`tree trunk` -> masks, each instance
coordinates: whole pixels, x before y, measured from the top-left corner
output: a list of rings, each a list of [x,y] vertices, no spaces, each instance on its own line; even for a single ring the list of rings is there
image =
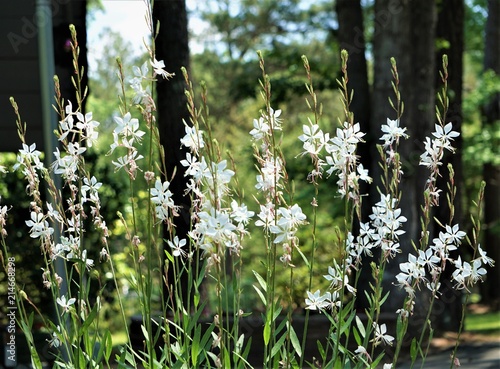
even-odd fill
[[[483,288],[482,295],[484,302],[500,304],[500,291],[497,284],[500,280],[500,268],[498,265],[500,258],[500,166],[496,165],[490,161],[484,165],[483,172],[483,177],[486,184],[484,199],[484,226],[485,230],[483,246],[489,256],[495,260],[497,264],[496,267],[487,267],[488,274],[487,281]],[[484,70],[493,70],[498,77],[500,73],[500,2],[497,0],[488,0],[488,17],[486,25],[484,60]],[[500,120],[500,94],[497,92],[483,108],[483,123],[485,128],[493,129],[493,125]],[[493,150],[498,149],[498,142],[493,142]]]
[[[462,132],[462,98],[463,66],[464,28],[464,0],[447,0],[439,3],[438,10],[438,21],[436,31],[436,38],[443,47],[436,51],[436,88],[439,92],[443,86],[441,78],[437,72],[442,70],[442,58],[445,53],[449,60],[448,71],[449,108],[444,123],[452,122],[454,131]],[[441,298],[435,302],[433,313],[440,319],[435,319],[437,331],[457,331],[460,325],[461,309],[461,300],[462,294],[455,290],[451,279],[452,267],[445,269],[441,277]],[[446,189],[449,182],[449,173],[446,168],[449,163],[453,166],[455,174],[454,179],[457,190],[454,212],[453,224],[463,224],[463,214],[461,202],[464,185],[462,163],[462,136],[455,138],[454,145],[457,150],[455,154],[449,154],[444,157],[442,168],[442,178],[437,179],[439,188]],[[441,197],[440,206],[435,209],[435,215],[442,223],[446,223],[450,217],[450,211],[444,193]],[[433,238],[438,237],[441,227],[435,224]]]
[[[368,80],[367,67],[365,52],[364,23],[362,9],[360,1],[344,0],[337,0],[335,7],[337,13],[338,23],[338,41],[341,49],[345,49],[349,52],[348,69],[348,88],[354,91],[353,100],[350,105],[350,109],[354,114],[354,118],[355,122],[359,122],[361,131],[367,133],[365,137],[365,144],[359,145],[357,152],[360,158],[360,163],[366,168],[370,168],[371,162],[370,147],[376,144],[376,137],[370,130],[370,114],[371,110],[370,101],[370,88]],[[371,270],[368,259],[363,265],[363,269],[358,284],[361,290],[369,290],[371,279]],[[366,222],[371,208],[370,201],[365,200],[362,204],[362,217],[361,221]],[[359,294],[357,298],[357,305],[362,310],[368,306],[368,302],[364,294]],[[360,193],[365,194],[369,192],[370,188],[366,183],[361,182]],[[357,235],[358,229],[358,223],[354,221],[352,233]]]
[[[159,80],[156,86],[157,94],[158,124],[161,143],[165,151],[166,169],[166,176],[169,181],[175,204],[180,206],[180,215],[174,218],[175,233],[180,239],[187,238],[187,234],[190,228],[190,201],[189,196],[185,196],[186,184],[185,171],[179,161],[184,159],[187,151],[180,148],[180,140],[185,134],[183,120],[189,123],[189,113],[187,107],[187,100],[184,93],[185,84],[181,70],[181,66],[189,69],[190,59],[189,55],[187,14],[185,0],[173,0],[169,1],[155,1],[153,10],[154,26],[159,20],[160,24],[159,33],[156,42],[157,59],[164,61],[166,71],[176,74],[171,80]],[[174,281],[172,268],[168,268],[167,279],[167,284],[171,285]],[[187,280],[182,280],[182,293],[188,291],[185,287]],[[171,236],[165,226],[164,237],[168,240]],[[184,293],[183,297],[185,302],[187,297]],[[171,289],[165,292],[172,293]]]
[[[399,206],[403,214],[408,220],[404,225],[406,233],[400,237],[401,252],[387,265],[384,276],[384,291],[391,291],[391,295],[382,308],[384,312],[395,314],[396,310],[402,307],[406,294],[404,290],[394,287],[395,276],[400,272],[399,264],[408,260],[408,253],[414,252],[411,241],[418,243],[420,236],[420,206],[423,200],[423,191],[428,174],[419,164],[419,157],[423,149],[423,143],[425,136],[429,135],[434,125],[435,90],[434,85],[434,41],[436,21],[434,0],[415,1],[401,0],[376,0],[375,5],[375,26],[373,42],[374,66],[374,78],[370,130],[375,137],[380,137],[380,126],[386,123],[387,118],[395,119],[396,115],[388,102],[388,96],[395,100],[391,84],[393,80],[390,61],[391,56],[396,59],[400,81],[399,87],[404,104],[404,113],[399,124],[406,129],[411,139],[399,142],[403,173],[400,187],[402,196]],[[413,323],[415,327],[422,326],[420,319],[423,312],[427,311],[426,298],[417,298]],[[372,164],[370,169],[376,183],[380,186],[378,165],[379,155],[372,147]],[[381,197],[372,186],[371,201],[376,202]]]
[[[354,115],[355,122],[359,122],[361,131],[369,134],[370,106],[370,89],[368,81],[367,66],[365,51],[364,25],[362,9],[360,1],[346,0],[337,0],[336,5],[336,9],[338,20],[338,40],[341,49],[347,50],[349,55],[348,66],[348,88],[354,91],[353,100],[351,103],[350,108]],[[373,140],[373,136],[368,134],[365,137],[366,143],[358,147],[357,153],[360,157],[361,162],[365,168],[370,168],[370,163],[369,146]],[[368,201],[366,201],[362,212],[366,217],[370,209]],[[363,194],[368,192],[368,187],[363,181],[360,190]]]

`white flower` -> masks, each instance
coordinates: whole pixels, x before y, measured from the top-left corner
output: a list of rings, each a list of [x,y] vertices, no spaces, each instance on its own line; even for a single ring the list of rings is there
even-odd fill
[[[93,259],[91,259],[87,258],[87,250],[83,250],[82,253],[81,258],[82,262],[86,265],[87,269],[91,269],[94,265],[94,263]]]
[[[249,211],[246,205],[244,204],[238,205],[238,204],[235,199],[231,202],[231,206],[232,210],[231,216],[236,222],[241,223],[245,225],[247,225],[250,220],[250,218],[254,216],[255,213],[253,211]]]
[[[418,250],[419,254],[418,256],[417,263],[422,266],[426,266],[426,264],[430,271],[431,270],[435,268],[437,264],[439,264],[441,260],[440,258],[436,256],[434,250],[430,248],[428,248],[425,252],[421,250]]]
[[[387,118],[387,124],[381,126],[381,129],[384,134],[380,139],[380,140],[384,141],[384,148],[388,149],[387,148],[393,145],[393,143],[399,144],[399,140],[401,137],[408,138],[408,135],[404,132],[406,132],[406,128],[399,127],[399,119],[395,120],[390,120],[392,119]]]
[[[186,256],[186,252],[182,249],[186,244],[186,239],[183,239],[179,240],[178,236],[174,236],[173,242],[169,240],[167,240],[168,245],[173,249],[172,254],[174,257],[185,256]]]
[[[159,220],[162,221],[169,219],[170,215],[169,210],[176,214],[176,208],[174,202],[172,198],[173,194],[169,189],[170,183],[169,181],[162,182],[158,178],[155,183],[155,187],[151,189],[150,193],[151,197],[151,202],[156,205],[155,208],[156,215]]]
[[[457,137],[461,134],[455,131],[452,131],[452,123],[450,122],[443,127],[437,124],[435,126],[435,130],[436,131],[431,134],[436,138],[440,140],[445,141],[453,140],[453,138]]]
[[[462,262],[460,255],[457,260],[456,259],[454,263],[456,270],[452,273],[452,277],[457,283],[455,288],[462,289],[466,288],[467,281],[471,277],[472,273],[472,266],[467,262]]]
[[[381,325],[378,325],[380,324],[374,322],[373,325],[375,332],[374,331],[375,336],[372,341],[376,347],[378,345],[381,343],[392,346],[392,342],[394,341],[394,337],[390,335],[387,334],[387,328],[385,323]]]
[[[90,180],[86,177],[83,178],[83,184],[81,188],[82,197],[85,201],[87,198],[87,192],[91,191],[90,192],[91,199],[96,199],[96,197],[98,201],[98,196],[97,194],[99,189],[102,185],[102,183],[98,182],[94,175],[92,176]]]
[[[482,262],[481,258],[472,261],[472,265],[471,278],[473,283],[475,283],[480,280],[482,281],[484,277],[487,273],[486,269],[482,267]]]
[[[114,120],[117,125],[114,130],[114,144],[112,147],[112,152],[115,147],[122,145],[128,148],[132,147],[132,146],[135,141],[140,142],[145,133],[145,132],[139,129],[140,127],[139,120],[136,118],[132,118],[131,114],[132,113],[128,112],[122,117],[117,116],[113,117]],[[120,143],[117,138],[122,137],[122,142]]]
[[[308,298],[305,299],[306,309],[313,310],[322,310],[330,306],[331,302],[331,294],[328,292],[322,295],[320,295],[320,290],[316,290],[314,294],[309,291],[305,292],[307,293]]]
[[[361,180],[367,183],[371,183],[372,182],[372,178],[368,175],[369,173],[368,169],[364,169],[363,164],[359,164],[357,167],[357,171],[359,175],[359,180]]]
[[[45,219],[43,213],[37,213],[32,211],[30,215],[31,220],[25,221],[27,226],[31,228],[29,232],[31,238],[37,238],[41,236],[50,236],[54,231],[53,227],[49,227],[49,223]]]
[[[92,119],[92,112],[89,112],[84,115],[77,111],[76,116],[79,121],[76,125],[77,128],[84,131],[83,136],[87,141],[87,146],[92,148],[93,143],[97,140],[98,136],[98,132],[94,130],[100,123]]]
[[[329,134],[324,134],[317,124],[312,124],[310,121],[310,125],[303,125],[303,134],[298,137],[303,143],[303,148],[304,150],[303,155],[307,153],[314,155],[318,155],[326,143],[329,139]]]
[[[76,299],[75,298],[71,298],[68,300],[67,300],[65,295],[60,296],[62,297],[56,299],[57,304],[59,304],[63,309],[63,314],[68,311],[69,311],[70,306],[74,304],[76,301]]]
[[[277,236],[274,241],[274,243],[278,243],[289,240],[293,238],[298,226],[305,223],[306,217],[303,213],[301,208],[296,203],[290,208],[279,207],[278,212],[278,219],[276,223],[271,225],[270,228],[271,233],[276,234]]]
[[[275,217],[274,204],[272,203],[266,203],[266,205],[260,205],[260,211],[258,215],[257,215],[259,219],[255,222],[255,225],[258,226],[262,227],[265,229],[269,229],[269,228],[274,222]]]
[[[185,130],[185,136],[181,140],[181,145],[186,146],[184,147],[190,148],[191,152],[198,153],[200,149],[204,147],[203,131],[199,130],[194,126],[190,127],[184,120]]]
[[[477,250],[479,254],[483,264],[491,266],[491,267],[494,266],[495,262],[492,258],[488,257],[486,251],[484,251],[481,247],[479,243],[478,246]]]
[[[100,259],[101,261],[105,261],[109,260],[109,254],[106,248],[104,247],[103,246],[99,254],[100,255]]]
[[[155,57],[154,60],[150,60],[150,63],[153,68],[154,72],[154,76],[159,75],[163,77],[165,79],[172,77],[173,77],[173,74],[169,73],[163,69],[166,67],[163,60],[158,61]]]

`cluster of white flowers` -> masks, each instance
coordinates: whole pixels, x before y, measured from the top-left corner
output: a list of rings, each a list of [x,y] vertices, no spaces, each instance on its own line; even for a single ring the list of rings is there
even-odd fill
[[[110,146],[110,154],[113,153],[116,148],[123,147],[126,149],[126,155],[120,157],[111,163],[115,166],[115,170],[119,170],[123,167],[129,175],[131,179],[135,179],[137,171],[139,168],[137,164],[138,160],[143,159],[143,155],[140,155],[135,145],[141,142],[142,137],[144,136],[145,132],[139,129],[139,120],[136,118],[132,118],[131,113],[127,112],[122,117],[116,116],[114,118],[115,123],[117,124],[113,132],[113,142]]]
[[[29,228],[30,237],[39,239],[42,249],[48,251],[48,259],[53,261],[59,257],[75,263],[81,263],[87,268],[92,268],[94,264],[93,259],[89,258],[87,250],[81,248],[81,238],[83,230],[83,219],[87,218],[86,209],[90,209],[91,218],[95,227],[101,231],[103,244],[107,245],[108,229],[106,223],[100,213],[101,204],[98,192],[102,185],[94,176],[90,176],[85,168],[83,155],[93,144],[98,137],[97,128],[100,124],[93,120],[91,112],[84,114],[78,111],[74,112],[69,100],[65,108],[65,115],[59,123],[58,139],[61,143],[62,149],[56,148],[54,153],[55,161],[49,166],[54,174],[60,176],[69,192],[67,197],[63,202],[59,197],[60,193],[55,194],[58,208],[48,201],[44,204],[41,200],[39,191],[40,181],[38,172],[42,172],[48,177],[40,157],[41,153],[36,148],[35,144],[29,146],[25,144],[19,151],[14,169],[21,170],[28,182],[27,192],[33,198],[30,207],[30,219],[24,221]],[[52,283],[60,284],[60,277],[56,275],[51,276],[49,271],[44,271],[44,284],[48,289]],[[55,238],[55,224],[59,225],[61,236]]]
[[[459,230],[458,225],[450,226],[446,225],[445,232],[440,232],[438,237],[436,237],[425,251],[419,250],[418,255],[408,254],[408,261],[400,264],[400,273],[396,275],[397,285],[405,289],[410,298],[409,304],[407,309],[402,309],[398,312],[406,315],[411,312],[415,296],[415,292],[421,283],[425,283],[426,287],[435,294],[439,293],[440,284],[439,280],[439,276],[448,261],[455,269],[452,274],[452,278],[456,283],[454,288],[461,289],[466,289],[481,280],[486,273],[486,269],[483,268],[484,264],[493,265],[494,262],[479,245],[477,251],[480,256],[469,262],[463,261],[459,255],[457,259],[450,257],[450,252],[456,250],[461,244],[467,233]],[[430,280],[426,277],[427,273],[430,275]]]
[[[313,124],[309,119],[309,125],[303,125],[303,134],[298,137],[303,143],[303,151],[301,155],[309,154],[315,163],[315,169],[309,176],[311,179],[321,175],[325,166],[327,175],[335,174],[338,178],[337,184],[339,193],[344,196],[357,200],[359,197],[359,180],[370,183],[372,180],[368,174],[368,170],[364,169],[362,164],[358,164],[358,158],[356,155],[356,151],[358,143],[363,142],[364,133],[360,131],[360,123],[352,124],[345,121],[342,128],[337,128],[335,136],[330,138],[330,134],[322,131],[317,124]],[[324,147],[326,154],[324,160],[320,155]]]
[[[160,179],[156,179],[154,188],[150,190],[151,201],[155,206],[155,210],[156,218],[161,222],[167,222],[172,216],[176,216],[178,208],[174,203],[172,198],[173,194],[169,189],[170,183],[171,182],[167,181],[162,182]]]
[[[283,244],[283,254],[280,259],[285,266],[293,266],[291,256],[293,248],[298,246],[298,241],[295,235],[299,226],[306,223],[306,217],[299,205],[287,205],[281,203],[281,195],[286,175],[283,160],[274,146],[277,141],[275,133],[282,130],[281,110],[275,110],[269,107],[269,112],[262,112],[261,116],[253,121],[253,129],[249,132],[254,141],[259,144],[255,154],[259,164],[259,173],[256,177],[256,189],[263,193],[265,200],[264,204],[260,204],[260,211],[257,215],[258,219],[255,224],[264,229],[267,235],[273,234],[273,244]]]
[[[8,209],[7,205],[6,205],[1,206],[0,204],[0,234],[2,237],[6,237],[7,236],[7,232],[5,228],[6,225],[7,213],[9,209]],[[1,200],[1,195],[0,197],[0,202]]]
[[[386,259],[394,257],[396,253],[400,252],[398,239],[405,231],[401,229],[401,225],[408,219],[401,215],[401,210],[395,207],[397,201],[388,195],[381,195],[381,200],[372,207],[372,212],[369,223],[361,223],[359,234],[354,241],[353,235],[349,232],[347,236],[346,245],[346,257],[341,265],[334,259],[333,265],[328,267],[328,274],[323,277],[330,282],[330,288],[333,292],[322,295],[317,291],[313,294],[307,290],[308,297],[305,301],[307,309],[322,309],[340,304],[337,300],[339,291],[344,288],[352,294],[356,294],[356,289],[349,284],[350,267],[357,269],[361,263],[363,256],[372,256],[372,248],[380,247]]]
[[[77,139],[80,141],[86,141],[86,147],[92,147],[93,143],[95,143],[98,138],[98,131],[94,130],[101,124],[94,120],[92,112],[89,112],[84,115],[78,111],[74,112],[71,101],[68,101],[65,111],[66,115],[63,120],[59,122],[59,141],[69,140],[71,142]],[[77,121],[75,122],[75,116]]]
[[[388,156],[387,160],[390,162],[394,159],[396,147],[399,143],[400,138],[408,138],[408,135],[404,132],[408,129],[400,127],[400,123],[399,119],[393,120],[387,118],[387,124],[381,126],[382,133],[384,133],[380,139],[380,140],[384,141],[383,146]]]
[[[196,210],[193,219],[193,228],[189,233],[190,238],[208,260],[208,267],[218,264],[226,250],[235,254],[239,254],[242,247],[242,237],[247,234],[246,227],[254,212],[248,210],[246,204],[241,204],[231,198],[231,193],[229,185],[235,173],[227,167],[227,160],[220,160],[219,162],[207,161],[202,151],[205,146],[203,131],[194,126],[185,125],[185,135],[181,140],[181,145],[189,149],[185,159],[180,162],[186,168],[185,175],[188,179],[187,192],[193,197],[193,206]],[[175,256],[185,255],[183,248],[187,241],[175,239],[169,243]]]
[[[436,181],[440,174],[439,171],[444,156],[445,150],[452,152],[456,149],[451,145],[453,140],[460,135],[459,132],[453,131],[451,122],[443,126],[436,124],[435,126],[435,130],[432,134],[433,138],[426,137],[424,144],[425,146],[425,151],[421,155],[419,164],[429,169],[431,173],[427,181],[427,189],[432,198],[432,203],[437,206],[441,190],[436,187]]]

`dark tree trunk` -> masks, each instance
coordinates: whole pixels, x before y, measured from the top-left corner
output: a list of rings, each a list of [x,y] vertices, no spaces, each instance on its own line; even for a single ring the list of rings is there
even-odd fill
[[[423,143],[425,136],[429,135],[434,125],[435,90],[434,85],[435,56],[434,49],[436,16],[434,0],[417,1],[399,0],[376,0],[375,5],[375,25],[373,42],[374,64],[374,76],[370,130],[374,137],[380,137],[380,126],[386,123],[387,118],[395,119],[396,115],[388,102],[388,96],[395,100],[391,84],[393,80],[390,61],[391,56],[396,59],[400,81],[400,90],[404,105],[404,112],[400,124],[407,129],[410,139],[400,142],[400,147],[403,175],[400,188],[402,195],[399,206],[403,214],[408,220],[404,225],[406,233],[400,237],[401,253],[387,265],[384,276],[384,291],[391,290],[391,296],[381,309],[385,312],[395,314],[396,310],[402,307],[406,295],[404,290],[394,287],[395,276],[400,272],[399,264],[408,260],[408,253],[414,252],[411,241],[418,243],[420,236],[420,206],[423,200],[423,192],[428,174],[419,164],[419,157],[423,149]],[[421,296],[417,301],[413,323],[415,328],[423,325],[420,320],[423,313],[427,311],[427,298]],[[372,147],[372,163],[370,170],[376,182],[380,187],[378,164],[379,154]],[[371,201],[376,202],[381,197],[372,186]]]
[[[449,60],[448,73],[449,108],[444,123],[452,122],[454,131],[462,132],[462,94],[463,72],[464,22],[464,0],[447,0],[439,3],[438,10],[438,21],[436,31],[436,38],[444,47],[436,51],[436,88],[439,92],[443,86],[438,70],[442,70],[442,64],[443,54],[447,55]],[[451,278],[453,268],[449,267],[445,269],[441,277],[441,298],[435,302],[434,314],[440,318],[435,320],[435,327],[438,332],[451,331],[457,331],[459,327],[461,314],[461,300],[462,294],[455,290]],[[457,189],[454,213],[453,224],[463,224],[463,214],[461,202],[463,185],[462,152],[462,136],[455,138],[454,145],[457,150],[454,154],[446,155],[443,161],[441,176],[438,180],[439,188],[446,189],[450,179],[446,164],[452,164],[455,174],[454,179]],[[435,209],[435,216],[443,223],[447,223],[450,218],[450,211],[444,193],[440,201],[440,206]],[[438,237],[441,227],[435,224],[433,238]]]
[[[489,256],[495,260],[497,264],[495,267],[487,267],[488,273],[487,282],[484,286],[482,293],[483,301],[491,304],[495,303],[500,305],[500,290],[497,285],[500,280],[500,232],[500,166],[496,165],[490,161],[484,165],[483,172],[483,177],[486,184],[484,199],[484,222],[485,232],[483,246]],[[488,17],[486,25],[484,60],[484,70],[493,70],[497,76],[500,75],[500,2],[497,0],[488,0]],[[500,94],[498,93],[491,97],[490,101],[483,107],[483,122],[485,127],[491,127],[500,120]],[[493,142],[493,149],[498,149],[499,142]]]
[[[338,17],[338,39],[341,49],[346,49],[349,54],[348,68],[349,80],[349,88],[354,91],[354,96],[351,105],[351,109],[354,114],[355,121],[360,123],[361,129],[364,133],[368,131],[368,125],[370,117],[370,93],[367,72],[367,66],[365,54],[364,24],[363,19],[363,15],[360,1],[344,0],[337,0],[336,5],[336,10]]]
[[[359,155],[361,164],[366,168],[370,168],[371,162],[370,147],[375,145],[376,138],[370,130],[370,114],[371,110],[370,101],[370,87],[368,81],[367,66],[365,52],[364,23],[362,9],[360,1],[344,0],[337,0],[335,8],[338,19],[338,41],[341,49],[345,49],[349,52],[348,69],[348,88],[354,91],[353,100],[350,105],[350,109],[354,114],[354,120],[360,124],[361,131],[366,132],[365,139],[366,143],[358,146],[357,154]],[[371,269],[368,261],[363,264],[363,269],[360,280],[358,284],[361,290],[369,290]],[[370,201],[363,201],[362,206],[362,217],[361,221],[366,222],[371,208]],[[368,303],[364,294],[359,294],[357,298],[357,304],[360,309],[367,307]],[[370,187],[362,181],[360,191],[363,194],[369,193]],[[353,232],[355,235],[358,231],[358,223],[355,221],[353,225]]]
[[[354,91],[353,101],[351,103],[350,108],[354,115],[354,120],[360,124],[361,131],[365,132],[369,132],[370,109],[370,89],[368,81],[367,66],[365,54],[364,22],[362,9],[360,1],[346,0],[337,0],[336,5],[336,9],[338,20],[338,39],[341,49],[347,50],[349,55],[348,66],[348,72],[349,80],[348,85],[349,89]],[[368,134],[365,138],[366,143],[358,147],[357,154],[361,157],[361,162],[365,168],[370,168],[369,149],[369,145],[374,137]],[[362,181],[361,193],[368,193],[368,186]],[[367,200],[362,212],[366,216],[370,208]]]
[[[185,134],[183,120],[189,123],[189,113],[187,107],[187,100],[184,93],[185,84],[181,70],[181,66],[189,69],[190,58],[188,40],[188,29],[186,5],[184,0],[172,0],[170,1],[155,1],[153,10],[154,26],[159,20],[160,24],[159,33],[156,42],[157,59],[164,61],[166,71],[176,74],[171,80],[159,80],[156,87],[157,95],[158,123],[161,143],[165,151],[166,171],[166,177],[171,182],[170,186],[175,204],[181,206],[180,215],[174,219],[175,228],[174,232],[180,239],[187,238],[187,234],[190,228],[190,197],[184,195],[186,188],[186,179],[184,175],[185,169],[180,165],[180,161],[186,157],[186,150],[180,148],[180,140]],[[167,279],[167,284],[171,286],[173,279],[172,268],[168,268]],[[186,280],[181,282],[184,301],[186,301]],[[171,235],[165,226],[164,237],[168,239]],[[164,292],[171,293],[173,289],[169,288]]]

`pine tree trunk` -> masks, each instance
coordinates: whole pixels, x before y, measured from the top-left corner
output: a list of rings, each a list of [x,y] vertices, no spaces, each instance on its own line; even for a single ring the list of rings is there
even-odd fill
[[[186,157],[186,150],[180,148],[180,139],[185,135],[184,122],[190,122],[187,106],[187,100],[184,92],[186,85],[181,71],[181,67],[189,68],[190,59],[189,54],[187,14],[185,0],[173,0],[169,1],[155,1],[153,11],[154,25],[161,22],[156,44],[157,60],[164,60],[166,72],[175,73],[175,77],[168,80],[159,80],[157,84],[157,97],[158,123],[161,143],[165,149],[166,171],[166,179],[170,181],[170,186],[175,204],[181,206],[179,216],[174,218],[175,233],[180,239],[187,238],[187,234],[190,228],[190,197],[184,195],[186,188],[186,179],[184,175],[185,170],[179,162]],[[173,280],[172,268],[168,268],[167,283],[172,284]],[[164,237],[167,239],[171,236],[165,226]],[[181,285],[184,287],[187,281],[183,280]],[[186,292],[187,288],[182,288],[182,293]],[[173,291],[165,289],[166,294]],[[183,294],[184,302],[188,296]]]
[[[409,220],[403,225],[406,233],[400,237],[401,252],[386,267],[384,278],[384,291],[390,291],[390,297],[382,307],[382,311],[393,315],[402,306],[406,294],[404,290],[394,287],[395,276],[400,272],[399,264],[408,260],[408,254],[414,251],[411,241],[418,243],[421,234],[420,219],[420,206],[423,201],[423,191],[428,174],[419,164],[419,157],[423,149],[424,138],[433,130],[435,118],[434,111],[435,102],[434,73],[435,69],[434,50],[436,19],[435,4],[433,0],[416,1],[398,0],[376,0],[375,5],[375,26],[373,42],[374,66],[374,76],[370,130],[373,137],[381,137],[380,126],[386,123],[387,118],[396,119],[396,114],[388,102],[388,97],[395,101],[391,84],[392,80],[390,58],[394,57],[397,63],[400,81],[399,87],[404,104],[404,112],[400,124],[407,129],[410,139],[400,142],[400,152],[404,174],[402,178],[400,187],[402,195],[400,205],[403,215]],[[428,309],[427,303],[428,299],[422,296],[418,298],[413,319],[414,328],[422,327],[422,316]],[[380,186],[378,165],[379,155],[372,146],[372,164],[370,169],[376,183]],[[381,198],[373,186],[369,200],[374,203]]]
[[[498,307],[500,304],[500,290],[497,285],[500,279],[500,167],[492,162],[484,164],[483,171],[483,177],[486,184],[484,199],[484,226],[485,230],[483,247],[491,258],[495,260],[497,264],[495,267],[488,267],[487,281],[482,291],[483,301],[491,304],[496,303]],[[488,0],[488,17],[486,25],[484,63],[484,70],[493,70],[498,77],[500,73],[500,2],[497,0]],[[483,118],[484,128],[489,127],[493,130],[493,125],[500,120],[500,94],[498,93],[493,96],[489,102],[483,109]],[[500,142],[493,142],[493,150],[498,150]]]
[[[445,45],[436,52],[436,72],[442,70],[442,58],[445,53],[449,60],[448,71],[449,108],[444,123],[452,122],[454,131],[462,132],[462,98],[463,66],[464,28],[464,0],[449,0],[440,3],[438,7],[438,20],[436,32],[436,38],[440,44]],[[435,301],[434,315],[437,317],[435,327],[437,331],[457,331],[460,326],[462,294],[454,289],[451,277],[454,268],[450,267],[445,269],[441,277],[441,295],[439,300]],[[449,182],[449,173],[447,169],[448,162],[453,166],[455,174],[454,179],[457,190],[452,224],[463,224],[463,213],[461,203],[463,185],[464,187],[462,164],[462,136],[455,138],[454,145],[457,149],[455,153],[446,155],[444,159],[441,172],[442,177],[438,179],[438,186],[444,190]],[[446,223],[450,218],[450,211],[443,191],[440,202],[440,206],[435,209],[435,215],[442,223]],[[436,75],[436,88],[439,92],[444,87],[438,72]],[[438,237],[439,232],[444,230],[435,223],[433,238]]]

